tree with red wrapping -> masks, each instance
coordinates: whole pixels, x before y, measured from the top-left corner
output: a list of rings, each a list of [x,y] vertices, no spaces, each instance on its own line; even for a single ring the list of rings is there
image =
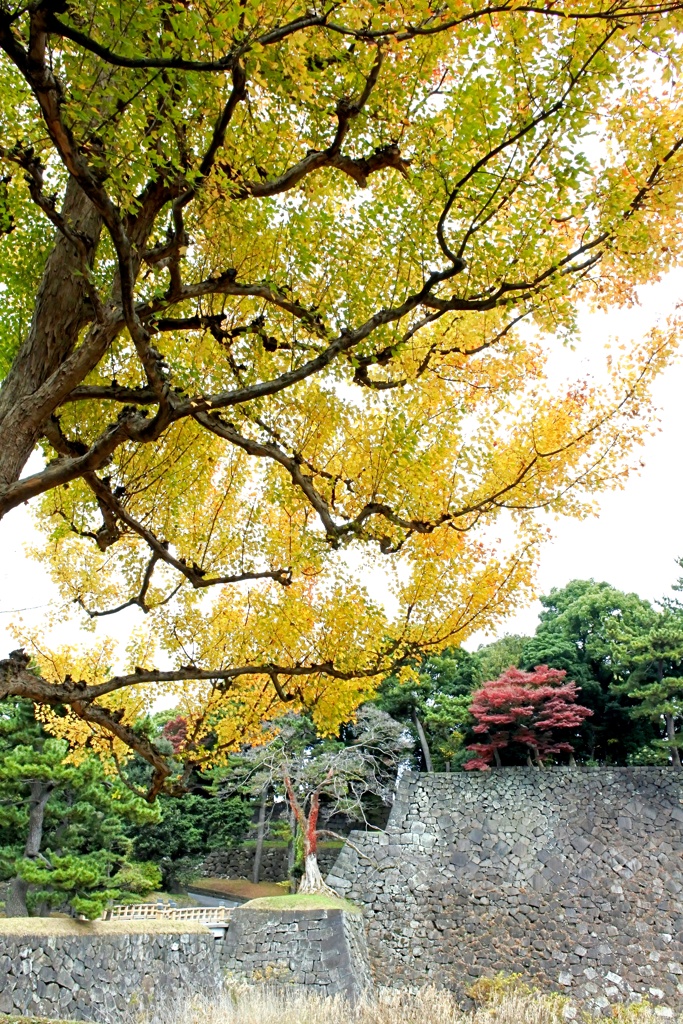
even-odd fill
[[[549,756],[567,752],[572,760],[573,746],[567,739],[558,739],[556,731],[577,729],[593,711],[576,703],[579,689],[573,681],[566,681],[566,671],[541,665],[528,672],[510,666],[497,679],[486,682],[473,696],[470,712],[476,720],[475,733],[486,737],[486,741],[467,746],[475,756],[465,763],[464,769],[488,770],[493,762],[498,767],[502,766],[501,751],[513,745],[520,745],[525,748],[527,764],[541,768]]]
[[[302,849],[301,876],[298,891],[302,893],[335,893],[325,884],[317,859],[319,837],[343,838],[324,826],[335,814],[340,813],[367,826],[365,799],[370,796],[378,797],[387,807],[390,803],[400,762],[412,745],[403,725],[372,704],[366,704],[357,712],[356,721],[345,726],[344,740],[317,735],[311,718],[291,714],[276,722],[277,732],[269,741],[244,750],[232,765],[223,790],[226,794],[238,790],[261,794],[266,787],[278,796],[286,797]]]

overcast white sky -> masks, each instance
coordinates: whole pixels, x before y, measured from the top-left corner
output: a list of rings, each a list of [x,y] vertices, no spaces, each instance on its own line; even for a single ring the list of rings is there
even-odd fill
[[[653,601],[664,596],[683,574],[676,561],[683,553],[683,338],[680,357],[655,384],[654,398],[659,414],[659,432],[648,438],[640,452],[645,465],[641,471],[630,476],[623,490],[609,492],[600,498],[600,515],[584,520],[560,519],[553,524],[554,539],[543,548],[538,577],[538,593],[545,593],[576,578],[594,578]],[[671,314],[679,302],[683,302],[683,269],[668,275],[661,283],[642,289],[639,307],[602,314],[586,314],[581,317],[581,345],[578,353],[568,353],[562,360],[568,368],[574,355],[578,357],[571,376],[581,377],[581,368],[590,364],[590,353],[602,353],[608,337],[637,338]],[[540,604],[536,601],[509,619],[499,633],[529,633],[535,630]]]
[[[657,383],[654,396],[660,410],[661,432],[649,439],[642,451],[645,467],[638,475],[633,475],[623,490],[605,495],[601,500],[601,512],[597,518],[582,521],[558,520],[554,525],[554,538],[543,550],[538,581],[540,594],[576,578],[596,578],[652,600],[664,595],[683,572],[674,561],[683,554],[683,482],[681,463],[683,444],[683,361],[678,361]],[[39,623],[56,591],[44,569],[26,555],[25,546],[35,538],[30,509],[23,507],[10,513],[0,524],[0,658],[16,645],[7,628],[17,609],[27,624]],[[642,290],[639,308],[602,315],[586,314],[582,319],[582,342],[579,352],[562,354],[561,363],[573,377],[581,377],[593,354],[601,354],[608,336],[636,337],[672,312],[676,304],[683,299],[683,270],[671,274],[662,282]],[[539,605],[523,608],[498,632],[534,632]],[[122,638],[137,619],[136,608],[97,625]],[[65,629],[61,641],[74,642],[77,638],[73,629]]]

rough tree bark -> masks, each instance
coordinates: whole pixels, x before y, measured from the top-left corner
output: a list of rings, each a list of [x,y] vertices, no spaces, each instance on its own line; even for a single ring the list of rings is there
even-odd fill
[[[93,317],[93,311],[84,281],[81,257],[72,243],[59,233],[46,264],[37,294],[31,326],[7,376],[0,387],[0,491],[18,479],[41,433],[42,426],[61,400],[61,396],[45,408],[35,400],[38,392],[63,369],[65,360],[71,355],[78,341],[80,332]],[[87,262],[91,260],[98,244],[102,225],[101,218],[78,184],[70,177],[66,190],[61,216],[73,233],[83,241]],[[92,364],[100,358],[98,353]]]
[[[426,772],[430,773],[434,770],[429,746],[423,726],[415,710],[413,712],[413,721],[415,726],[423,756],[425,768]]]
[[[24,857],[34,859],[39,856],[42,840],[45,809],[51,794],[54,788],[52,784],[41,781],[32,781],[30,785],[30,805],[28,833],[24,851]],[[5,913],[7,917],[25,917],[29,916],[26,900],[30,884],[17,875],[10,883],[8,896],[5,907]]]
[[[294,894],[296,890],[296,881],[293,874],[296,858],[296,841],[297,820],[293,810],[290,805],[288,813],[288,821],[291,833],[291,838],[288,845],[287,868],[287,874],[290,884],[290,893]]]
[[[299,893],[332,893],[331,889],[326,885],[319,867],[317,852],[318,839],[317,832],[317,826],[320,808],[320,791],[315,791],[312,797],[307,820],[304,818],[301,823],[303,828],[304,844],[304,872],[299,887]]]
[[[304,873],[301,879],[298,891],[303,894],[310,894],[315,893],[336,896],[335,891],[326,884],[319,867],[317,855],[317,847],[318,837],[317,826],[320,809],[320,789],[316,789],[312,795],[307,816],[295,793],[289,776],[285,776],[285,785],[289,802],[303,835],[304,841]]]
[[[544,766],[543,760],[540,755],[539,749],[535,744],[531,744],[530,748],[533,755],[533,766],[540,770],[543,770]]]

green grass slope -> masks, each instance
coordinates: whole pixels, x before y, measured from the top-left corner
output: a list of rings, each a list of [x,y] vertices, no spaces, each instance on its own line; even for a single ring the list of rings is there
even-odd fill
[[[243,904],[243,908],[271,910],[320,910],[337,909],[359,914],[361,910],[348,900],[321,894],[297,894],[291,895],[264,897],[255,899]]]

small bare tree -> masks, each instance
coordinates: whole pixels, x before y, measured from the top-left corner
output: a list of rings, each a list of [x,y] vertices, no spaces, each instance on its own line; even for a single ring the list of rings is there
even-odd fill
[[[391,802],[396,776],[403,756],[412,744],[403,726],[373,705],[365,705],[358,712],[356,722],[347,728],[347,742],[321,739],[314,734],[307,719],[292,715],[279,720],[277,735],[265,745],[246,751],[231,775],[230,784],[262,793],[267,786],[286,797],[303,839],[304,871],[299,887],[301,893],[334,893],[324,881],[318,862],[318,840],[323,835],[337,836],[332,830],[319,826],[338,812],[367,823],[364,799],[373,794],[387,804]]]

